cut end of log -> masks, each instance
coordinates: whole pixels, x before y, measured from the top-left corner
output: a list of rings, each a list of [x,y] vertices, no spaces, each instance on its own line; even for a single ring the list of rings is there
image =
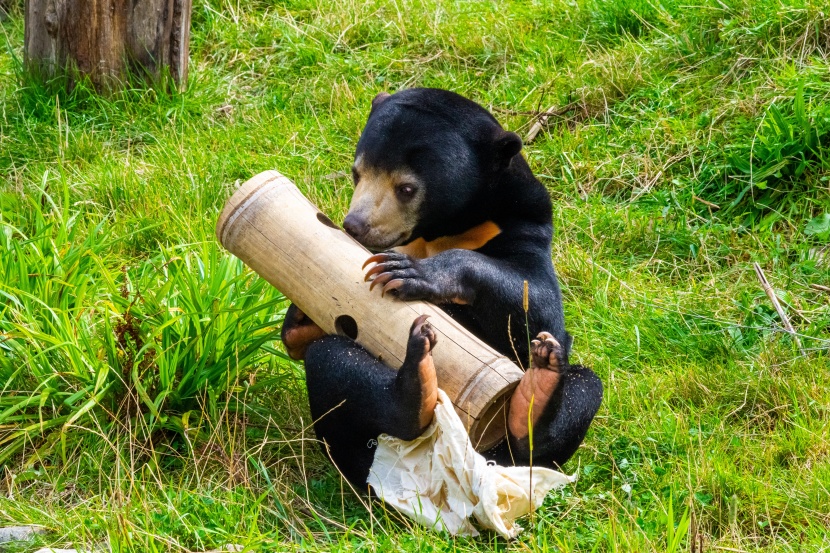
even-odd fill
[[[273,170],[269,170],[258,174],[241,185],[232,195],[227,201],[225,206],[219,217],[216,227],[216,236],[219,242],[227,249],[229,249],[226,242],[228,229],[241,211],[248,205],[249,205],[259,192],[279,179],[284,179],[291,185],[290,180],[280,173]]]
[[[493,398],[492,402],[481,411],[479,418],[472,422],[469,429],[470,438],[474,448],[478,451],[486,451],[494,447],[507,438],[507,418],[509,410],[510,399],[519,382],[517,381],[509,385]]]

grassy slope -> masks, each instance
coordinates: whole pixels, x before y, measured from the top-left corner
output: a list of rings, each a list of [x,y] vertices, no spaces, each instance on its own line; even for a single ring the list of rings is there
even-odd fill
[[[101,543],[132,551],[199,549],[233,541],[257,548],[452,550],[526,549],[621,551],[677,550],[698,535],[707,545],[743,550],[819,550],[830,546],[825,530],[830,521],[830,374],[828,370],[828,295],[808,285],[830,283],[825,234],[806,225],[830,210],[830,130],[830,33],[820,0],[726,0],[693,7],[668,1],[482,2],[236,2],[195,2],[190,88],[171,97],[140,90],[107,101],[84,93],[52,95],[32,85],[18,88],[23,22],[18,12],[1,25],[9,49],[0,55],[1,284],[7,306],[0,308],[3,433],[30,426],[5,463],[0,521],[46,525],[49,543]],[[509,129],[526,132],[539,108],[570,106],[524,152],[555,200],[554,260],[562,280],[577,359],[598,371],[606,386],[605,404],[582,449],[566,469],[580,472],[579,484],[549,498],[520,541],[509,545],[490,537],[445,543],[374,506],[371,517],[317,453],[308,431],[301,368],[258,352],[248,359],[239,353],[271,338],[279,320],[279,294],[257,286],[220,253],[212,238],[213,223],[234,182],[268,168],[280,168],[337,221],[348,207],[350,156],[374,93],[409,86],[439,86],[463,93],[490,107]],[[786,336],[751,270],[758,261],[783,299],[808,353],[803,358]],[[142,379],[153,370],[167,375],[175,392],[157,401],[158,419],[145,405],[154,401],[120,392],[117,375]],[[196,364],[211,383],[210,394],[174,384]],[[234,327],[239,304],[263,306]],[[781,108],[783,124],[774,125],[770,104]],[[693,531],[674,536],[685,515]],[[35,398],[29,407],[11,409],[27,397]],[[151,396],[166,383],[152,379]],[[151,357],[142,347],[160,343]]]

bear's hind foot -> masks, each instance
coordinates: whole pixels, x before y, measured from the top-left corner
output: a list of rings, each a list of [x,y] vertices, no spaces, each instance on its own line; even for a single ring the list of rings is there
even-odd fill
[[[531,344],[532,365],[525,373],[511,398],[508,420],[508,428],[515,439],[525,439],[529,434],[529,424],[535,425],[538,421],[551,399],[559,384],[561,376],[567,370],[567,363],[563,349],[559,343],[550,333],[541,332]]]
[[[537,336],[531,343],[532,364],[531,369],[543,369],[556,372],[561,374],[566,369],[567,363],[564,357],[564,350],[557,340],[549,332],[541,332]]]
[[[281,339],[288,356],[295,360],[304,360],[309,345],[314,341],[326,335],[325,332],[294,304],[291,304],[286,312],[281,333]]]
[[[437,336],[431,324],[427,321],[428,315],[421,315],[413,323],[410,330],[410,336],[408,341],[406,357],[402,369],[411,368],[416,364],[418,381],[420,390],[420,405],[418,409],[418,417],[420,428],[423,429],[431,423],[437,401],[438,391],[437,378],[431,352],[437,341]]]

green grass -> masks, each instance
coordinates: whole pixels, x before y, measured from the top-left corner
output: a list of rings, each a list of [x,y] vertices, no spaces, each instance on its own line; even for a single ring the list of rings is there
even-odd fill
[[[813,0],[454,2],[397,0],[362,2],[201,0],[194,3],[190,82],[184,92],[169,94],[137,87],[105,99],[79,86],[71,94],[26,80],[21,69],[23,18],[18,4],[1,24],[0,89],[0,523],[40,524],[49,531],[37,544],[110,545],[114,551],[190,551],[239,542],[251,550],[558,551],[822,551],[830,548],[830,361],[830,294],[811,285],[830,286],[830,32],[825,1]],[[374,94],[412,86],[437,86],[461,92],[490,108],[507,128],[525,134],[541,110],[559,109],[524,153],[554,200],[554,261],[561,278],[577,360],[593,367],[605,383],[606,400],[582,448],[565,469],[581,476],[576,485],[551,495],[518,541],[509,544],[493,536],[446,541],[355,495],[318,453],[310,426],[301,367],[282,357],[277,332],[286,301],[215,244],[212,227],[234,184],[271,167],[286,173],[326,212],[340,222],[349,204],[351,156]],[[805,356],[788,336],[751,268],[761,264],[801,337]]]

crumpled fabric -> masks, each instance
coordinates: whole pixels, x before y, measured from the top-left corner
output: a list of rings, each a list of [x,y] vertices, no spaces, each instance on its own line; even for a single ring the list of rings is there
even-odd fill
[[[475,451],[464,426],[447,395],[439,388],[434,420],[425,432],[415,440],[405,441],[383,434],[378,438],[378,444],[367,482],[383,500],[419,523],[438,531],[445,531],[453,535],[479,535],[470,519],[474,518],[481,527],[493,530],[505,538],[514,538],[523,530],[514,521],[541,505],[549,491],[576,481],[576,475],[570,476],[548,468],[534,467],[532,471],[532,499],[529,494],[531,475],[530,467],[504,467],[489,463]]]

